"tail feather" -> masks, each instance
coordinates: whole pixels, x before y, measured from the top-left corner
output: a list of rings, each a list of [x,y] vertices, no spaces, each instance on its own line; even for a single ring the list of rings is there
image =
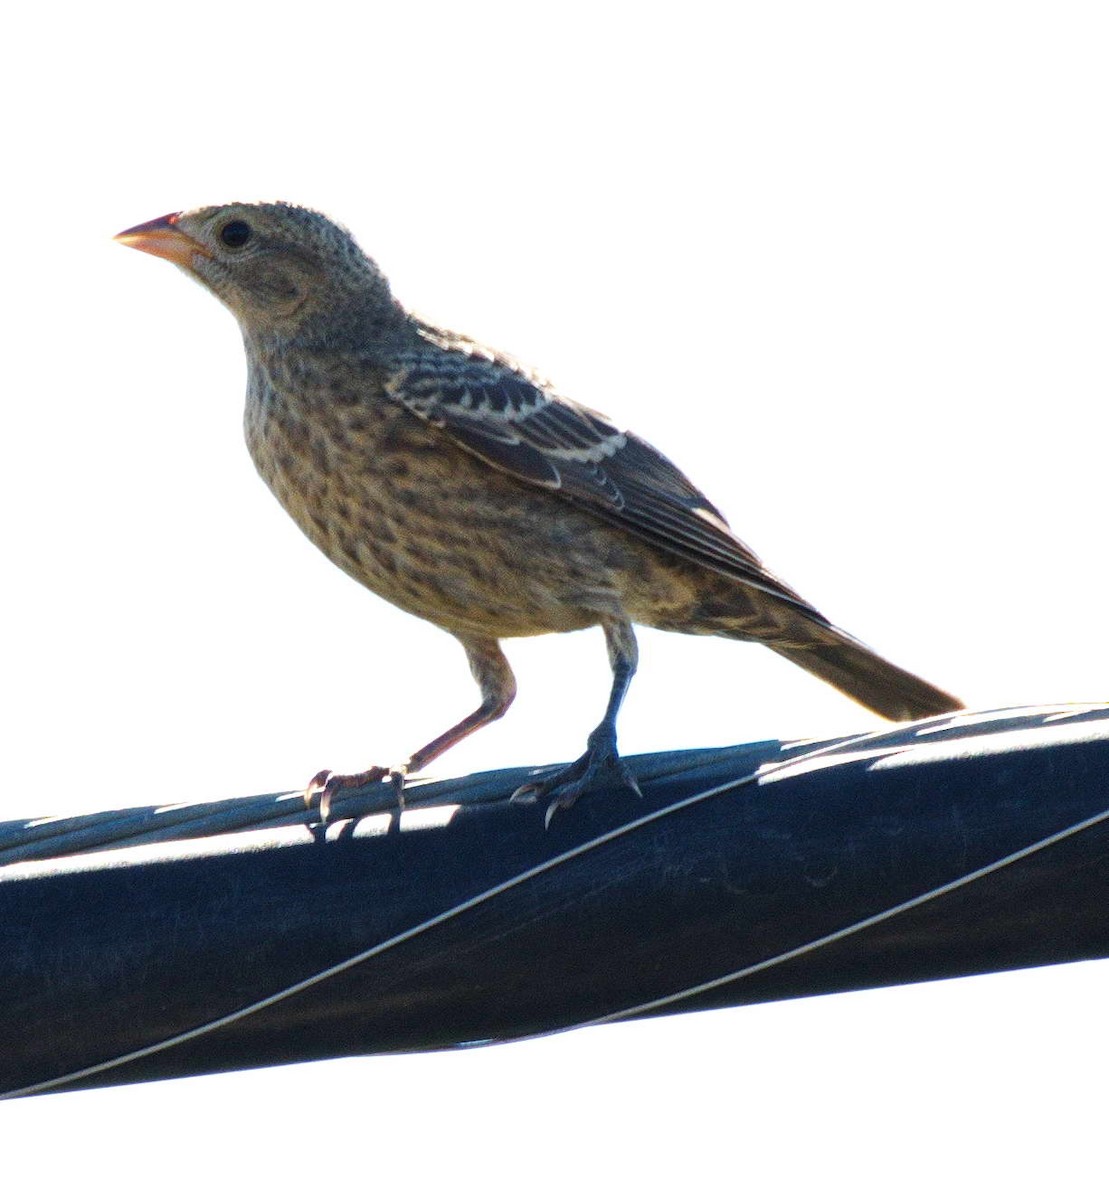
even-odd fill
[[[821,640],[805,646],[782,646],[767,642],[770,647],[787,659],[823,680],[874,712],[892,721],[914,720],[951,712],[965,707],[961,701],[915,675],[896,666],[845,633],[830,626],[809,627]]]

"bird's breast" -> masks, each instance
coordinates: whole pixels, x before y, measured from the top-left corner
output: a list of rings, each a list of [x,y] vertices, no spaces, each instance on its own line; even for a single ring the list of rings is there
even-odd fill
[[[582,628],[619,607],[614,573],[597,567],[614,556],[610,534],[593,518],[552,495],[524,485],[475,458],[440,431],[391,400],[370,379],[345,389],[342,382],[300,378],[294,388],[263,372],[252,372],[245,418],[246,440],[256,467],[282,505],[310,540],[344,571],[391,603],[448,629],[506,637]]]

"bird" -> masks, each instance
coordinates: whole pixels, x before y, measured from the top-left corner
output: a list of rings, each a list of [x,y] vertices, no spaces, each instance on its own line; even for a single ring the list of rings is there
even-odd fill
[[[601,627],[613,678],[607,704],[580,757],[517,790],[516,800],[547,800],[546,821],[605,781],[640,791],[617,746],[616,718],[638,664],[635,626],[761,643],[888,720],[905,722],[961,709],[962,701],[890,662],[835,625],[770,570],[733,531],[719,509],[662,453],[606,416],[561,394],[546,378],[499,351],[425,320],[395,298],[387,277],[346,228],[316,210],[285,202],[234,202],[168,214],[117,233],[119,243],[172,262],[221,300],[239,322],[248,365],[244,436],[257,471],[296,524],[327,557],[371,592],[452,634],[462,645],[482,700],[474,711],[412,753],[400,767],[374,766],[354,774],[317,773],[304,793],[326,822],[336,794],[391,777],[402,804],[404,779],[507,712],[516,695],[516,681],[501,644],[502,639]]]

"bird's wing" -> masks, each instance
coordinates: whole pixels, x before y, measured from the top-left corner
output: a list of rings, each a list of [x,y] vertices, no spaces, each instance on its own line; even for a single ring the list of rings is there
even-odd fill
[[[777,596],[823,622],[821,615],[763,567],[757,556],[733,534],[722,515],[677,467],[644,440],[614,427],[605,416],[562,397],[509,362],[466,349],[436,348],[397,354],[385,384],[388,395],[490,465],[528,483],[559,492],[565,499],[655,546]]]

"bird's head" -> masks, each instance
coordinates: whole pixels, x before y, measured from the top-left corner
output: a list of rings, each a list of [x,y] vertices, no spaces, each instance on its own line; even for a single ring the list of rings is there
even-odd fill
[[[212,291],[233,313],[245,333],[259,337],[308,335],[326,340],[357,332],[364,335],[390,319],[396,309],[386,279],[346,229],[316,211],[281,203],[237,203],[193,209],[161,217],[116,234],[118,242],[173,262]]]

